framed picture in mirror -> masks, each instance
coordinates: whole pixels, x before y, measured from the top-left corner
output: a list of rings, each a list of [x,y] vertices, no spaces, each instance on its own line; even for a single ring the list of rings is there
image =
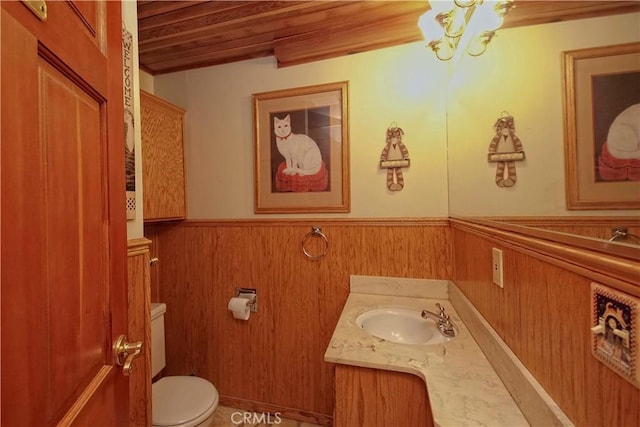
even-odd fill
[[[565,172],[567,209],[574,210],[586,209],[591,210],[636,209],[640,207],[640,42],[619,45],[598,47],[563,52],[565,135]]]
[[[289,213],[350,212],[348,121],[348,81],[253,94],[255,153],[255,213]]]

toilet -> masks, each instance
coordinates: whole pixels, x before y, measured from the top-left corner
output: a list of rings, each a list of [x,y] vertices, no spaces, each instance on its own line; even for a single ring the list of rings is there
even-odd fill
[[[204,379],[193,376],[168,376],[160,379],[152,384],[152,423],[154,427],[188,427],[207,426],[212,422],[214,412],[219,403],[219,395],[214,385]],[[162,303],[151,304],[151,342],[152,376],[154,378],[166,365],[165,351],[164,318],[166,310],[166,304]]]

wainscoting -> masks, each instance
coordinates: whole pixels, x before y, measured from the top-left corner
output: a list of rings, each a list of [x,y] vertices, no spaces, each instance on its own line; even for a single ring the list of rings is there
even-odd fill
[[[166,324],[167,375],[194,373],[213,382],[220,392],[222,404],[247,410],[281,412],[283,417],[327,425],[331,424],[334,405],[334,366],[323,361],[323,356],[349,291],[349,276],[353,274],[413,278],[450,279],[452,265],[449,223],[447,219],[331,220],[192,221],[165,225],[145,225],[145,236],[152,240],[151,255],[160,259],[152,269],[152,301],[167,303]],[[248,321],[235,320],[226,307],[236,287],[256,288],[258,293],[258,312],[252,314]],[[328,254],[318,261],[310,261],[302,254],[301,241],[313,225],[320,225],[329,242]],[[308,242],[310,253],[318,253],[320,240],[315,238]]]
[[[640,425],[640,391],[591,356],[590,282],[596,281],[640,297],[640,265],[637,259],[618,258],[552,241],[455,219],[323,220],[199,221],[145,226],[145,236],[152,240],[151,255],[161,260],[152,269],[151,301],[167,303],[167,375],[195,373],[213,382],[221,394],[221,404],[246,410],[280,412],[283,417],[326,425],[331,424],[334,407],[334,368],[323,361],[323,355],[348,294],[350,274],[453,280],[576,426],[619,426]],[[258,289],[258,311],[246,322],[235,320],[226,306],[236,286]],[[301,241],[314,225],[321,225],[330,243],[328,254],[319,261],[309,261],[301,252]],[[503,249],[505,289],[493,285],[491,275],[491,247]],[[311,252],[321,249],[317,238],[311,242]]]
[[[129,427],[143,427],[150,426],[152,421],[151,394],[151,344],[150,309],[149,246],[151,242],[145,237],[128,241],[127,275],[128,281],[128,324],[127,337],[130,342],[143,341],[143,352],[133,363],[133,369],[129,377]]]
[[[576,426],[623,426],[640,425],[640,391],[632,385],[592,357],[590,348],[592,336],[590,330],[591,323],[590,282],[597,281],[622,290],[636,296],[640,295],[640,265],[637,260],[610,258],[602,254],[594,254],[584,250],[577,251],[563,246],[526,238],[516,234],[467,223],[463,221],[451,220],[454,265],[453,280],[465,295],[492,326]],[[491,247],[502,248],[504,263],[504,290],[492,284]]]

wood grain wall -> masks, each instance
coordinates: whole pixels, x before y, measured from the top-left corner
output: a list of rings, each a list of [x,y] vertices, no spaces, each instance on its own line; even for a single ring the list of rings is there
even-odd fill
[[[447,279],[451,277],[451,256],[450,233],[447,219],[323,220],[185,222],[172,225],[145,225],[145,234],[152,242],[151,255],[160,259],[152,271],[152,301],[166,303],[167,375],[194,373],[213,382],[219,391],[222,403],[232,404],[241,409],[280,411],[283,416],[327,425],[331,423],[334,404],[333,365],[324,362],[323,356],[349,291],[349,276],[353,274],[415,278]],[[247,321],[235,320],[226,307],[236,287],[256,288],[258,293],[258,311]],[[330,244],[327,255],[319,261],[309,261],[301,253],[301,241],[313,225],[320,225]],[[308,240],[310,253],[319,250],[319,239]]]
[[[150,296],[149,247],[151,242],[147,239],[141,238],[128,241],[128,257],[127,261],[128,281],[128,325],[127,336],[130,342],[143,341],[143,353],[133,363],[133,369],[129,378],[129,427],[142,427],[151,426],[152,422],[151,393],[151,360],[150,353],[151,349],[150,306],[151,300]]]
[[[513,241],[503,235],[499,238],[477,233],[454,222],[452,229],[452,243],[454,254],[453,280],[461,290],[493,327],[576,426],[623,426],[640,425],[640,391],[591,356],[591,322],[590,283],[601,276],[593,269],[577,266],[573,263],[535,251]],[[504,290],[492,284],[491,260],[491,247],[502,248],[504,261]],[[611,279],[609,283],[635,294],[640,293],[640,268],[637,261],[628,261],[636,275],[626,275],[630,280]]]

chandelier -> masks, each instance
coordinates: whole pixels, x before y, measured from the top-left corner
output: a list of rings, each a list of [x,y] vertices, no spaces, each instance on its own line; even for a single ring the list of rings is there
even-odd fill
[[[495,35],[498,28],[502,25],[504,17],[514,5],[512,0],[500,0],[496,1],[482,0],[430,0],[431,9],[420,17],[418,24],[428,45],[433,51],[439,60],[447,61],[453,58],[457,52],[465,51],[472,56],[478,56],[485,52],[489,43]]]

